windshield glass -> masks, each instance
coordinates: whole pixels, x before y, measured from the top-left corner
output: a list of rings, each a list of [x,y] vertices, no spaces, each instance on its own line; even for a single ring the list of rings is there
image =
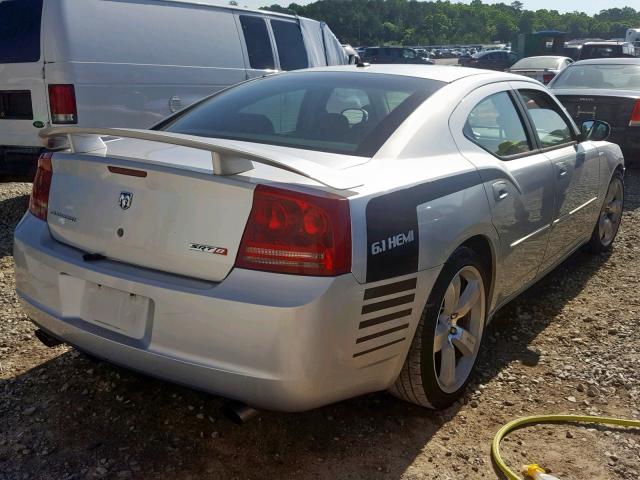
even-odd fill
[[[564,70],[557,76],[551,87],[555,89],[566,88],[586,89],[593,88],[625,90],[635,90],[640,89],[640,65],[591,64],[593,65],[576,65],[570,66]]]
[[[0,0],[0,64],[35,62],[40,59],[40,39],[42,4],[42,0]]]
[[[590,58],[603,58],[620,56],[622,53],[622,45],[586,45],[582,47],[581,58],[585,59]]]
[[[525,58],[515,63],[510,69],[555,69],[558,67],[559,59],[552,57],[539,57],[537,58],[532,57],[528,58]]]
[[[352,72],[301,72],[280,74],[245,83],[215,95],[155,127],[171,132],[201,136],[238,140],[313,150],[371,157],[398,127],[425,99],[442,86],[444,82],[406,76]]]

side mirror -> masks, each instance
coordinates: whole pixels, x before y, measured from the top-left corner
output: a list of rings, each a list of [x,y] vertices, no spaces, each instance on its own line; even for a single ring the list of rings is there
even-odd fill
[[[609,136],[611,132],[611,126],[606,122],[598,120],[590,120],[584,121],[581,125],[581,130],[582,138],[585,140],[601,141],[606,140]]]

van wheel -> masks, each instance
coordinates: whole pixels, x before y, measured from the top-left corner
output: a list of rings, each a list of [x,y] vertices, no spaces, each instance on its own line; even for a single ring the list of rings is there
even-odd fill
[[[589,248],[594,253],[599,253],[607,251],[611,249],[621,223],[622,217],[624,198],[624,184],[622,174],[617,170],[611,179],[604,202],[589,242]]]
[[[419,322],[414,338],[401,373],[391,390],[392,395],[424,407],[440,409],[448,407],[463,394],[476,363],[486,320],[486,274],[478,255],[468,247],[459,247],[445,264],[432,290]]]

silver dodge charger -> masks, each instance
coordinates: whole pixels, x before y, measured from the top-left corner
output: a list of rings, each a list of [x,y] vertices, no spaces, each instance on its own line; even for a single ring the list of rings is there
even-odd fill
[[[561,104],[537,81],[520,76],[460,67],[357,65],[284,73],[254,80],[217,93],[171,117],[150,130],[56,127],[41,134],[50,151],[41,156],[28,211],[15,231],[16,287],[25,309],[44,337],[67,343],[110,362],[262,408],[298,412],[369,392],[384,390],[424,407],[444,408],[461,396],[475,366],[485,327],[495,312],[584,244],[597,253],[611,248],[622,217],[624,161],[618,146],[605,142],[610,126],[593,119],[577,128]]]

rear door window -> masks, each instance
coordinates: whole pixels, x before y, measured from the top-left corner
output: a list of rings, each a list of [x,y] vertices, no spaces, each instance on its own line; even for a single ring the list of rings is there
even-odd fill
[[[40,40],[42,5],[43,0],[0,0],[0,64],[36,62],[40,59]]]
[[[264,19],[260,17],[247,15],[241,15],[240,20],[251,68],[259,70],[271,70],[275,69],[275,65],[273,53],[266,23]]]
[[[280,63],[281,70],[296,70],[308,67],[308,58],[301,31],[298,23],[276,20],[271,20],[271,24],[277,47]]]
[[[466,137],[487,151],[499,157],[506,157],[523,154],[532,150],[532,145],[526,133],[525,127],[508,92],[500,92],[486,98],[476,105],[470,113],[464,131]]]

